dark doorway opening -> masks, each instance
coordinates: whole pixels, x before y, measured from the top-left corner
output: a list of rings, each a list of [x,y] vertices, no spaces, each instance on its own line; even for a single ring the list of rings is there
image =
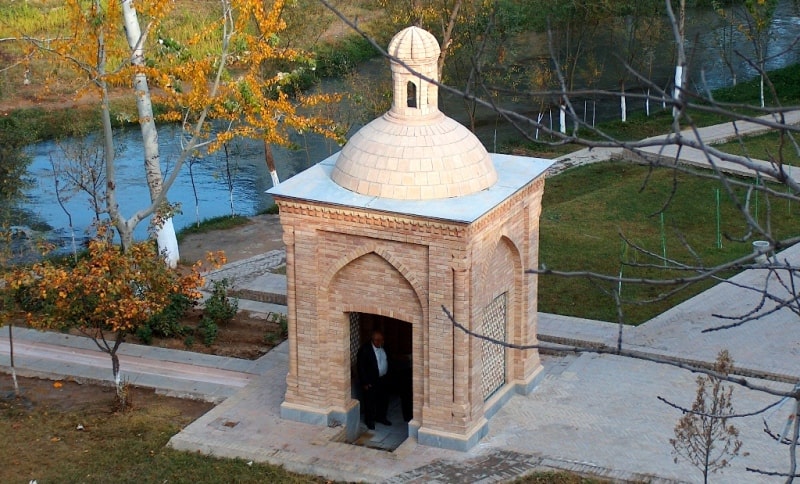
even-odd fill
[[[393,451],[408,438],[408,423],[413,417],[413,369],[412,360],[413,348],[411,324],[400,320],[384,316],[366,313],[350,313],[351,355],[351,377],[353,397],[362,401],[361,383],[358,378],[357,363],[357,353],[364,344],[370,344],[373,331],[378,330],[384,334],[385,348],[389,362],[389,370],[387,374],[389,402],[387,417],[391,423],[390,427],[379,423],[371,430],[367,428],[363,419],[363,407],[359,438],[353,444],[384,450]]]

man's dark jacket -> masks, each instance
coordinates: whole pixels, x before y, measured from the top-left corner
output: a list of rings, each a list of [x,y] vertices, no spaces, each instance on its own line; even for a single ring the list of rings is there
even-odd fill
[[[359,381],[362,386],[367,385],[376,385],[379,380],[379,373],[376,354],[370,341],[361,347],[357,356],[357,366]]]

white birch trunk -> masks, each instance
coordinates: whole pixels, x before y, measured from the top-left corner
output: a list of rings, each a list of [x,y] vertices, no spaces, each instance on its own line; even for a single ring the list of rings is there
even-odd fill
[[[279,178],[276,170],[272,170],[271,169],[270,174],[272,180],[273,186],[276,186],[280,184],[280,180]]]
[[[683,77],[683,65],[676,65],[675,72],[675,85],[673,93],[673,98],[675,101],[676,105],[673,106],[673,117],[677,117],[679,112],[678,103],[682,97]]]
[[[677,118],[679,111],[678,105],[682,98],[682,90],[684,86],[686,58],[684,47],[685,35],[685,17],[686,0],[680,0],[679,7],[679,17],[677,26],[678,42],[677,62],[675,72],[675,85],[673,97],[675,103],[673,106],[673,118]],[[668,2],[667,7],[671,17],[672,15],[671,5]]]
[[[621,95],[620,100],[620,106],[621,122],[624,122],[623,123],[627,122],[627,112],[626,97],[624,93],[624,91]]]
[[[147,183],[149,188],[151,201],[158,199],[161,194],[163,184],[158,143],[158,135],[153,113],[150,93],[146,75],[140,72],[134,75],[134,88],[144,151],[144,164]],[[131,0],[123,0],[121,3],[126,36],[131,52],[131,63],[135,66],[144,66],[144,41],[136,11]],[[164,254],[167,265],[172,268],[176,267],[179,260],[178,244],[171,216],[156,230],[159,251]]]
[[[164,254],[170,268],[175,268],[178,262],[179,253],[179,249],[176,234],[174,227],[172,218],[170,218],[165,220],[162,226],[157,232],[157,243],[160,251]],[[174,262],[171,256],[171,254],[174,258]]]
[[[540,130],[539,125],[541,125],[544,116],[544,112],[539,112],[537,118],[537,127],[535,131],[535,139],[538,140],[539,138],[539,134]]]
[[[560,131],[562,134],[566,134],[566,108],[563,104],[559,106],[559,126]]]

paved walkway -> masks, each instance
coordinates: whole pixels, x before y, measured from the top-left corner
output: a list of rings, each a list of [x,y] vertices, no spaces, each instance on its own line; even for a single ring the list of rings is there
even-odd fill
[[[624,358],[588,354],[567,357],[543,356],[545,372],[541,383],[530,396],[514,396],[490,422],[490,435],[468,453],[422,447],[408,440],[392,453],[340,443],[341,428],[326,429],[279,419],[279,408],[285,389],[287,357],[284,347],[265,356],[271,367],[267,373],[181,432],[169,444],[177,448],[279,463],[292,470],[324,475],[332,479],[401,482],[496,482],[531,469],[559,468],[595,474],[618,480],[697,481],[700,474],[685,463],[674,464],[668,441],[680,413],[657,401],[659,395],[690,406],[695,394],[695,375],[673,367]],[[728,348],[740,373],[752,376],[768,376],[793,383],[800,379],[800,318],[789,311],[780,311],[744,327],[708,335],[699,331],[722,321],[714,313],[737,315],[752,308],[757,297],[746,288],[763,282],[765,270],[751,269],[691,299],[643,325],[624,329],[625,347],[649,355],[682,361],[713,362],[719,349]],[[763,436],[761,416],[737,421],[748,456],[738,458],[722,475],[722,482],[772,482],[743,470],[746,466],[785,470],[789,454]],[[614,324],[540,313],[539,335],[542,340],[583,345],[615,344],[619,327]],[[734,400],[738,411],[751,411],[775,400],[770,396],[737,388]],[[780,259],[800,264],[800,244],[779,254]],[[773,426],[780,426],[788,413],[788,405],[768,415]],[[787,389],[791,384],[761,382]],[[254,267],[264,265],[255,260]]]
[[[288,469],[347,481],[392,482],[497,482],[533,469],[559,468],[605,476],[617,480],[650,480],[654,482],[698,481],[699,473],[685,463],[673,464],[668,441],[679,414],[655,399],[663,395],[687,406],[694,398],[694,375],[672,367],[611,356],[543,356],[545,370],[540,384],[530,396],[514,396],[490,422],[490,433],[477,447],[465,453],[419,446],[409,439],[393,452],[354,446],[340,442],[340,428],[322,428],[279,419],[288,365],[285,343],[255,362],[126,344],[122,349],[124,373],[136,384],[154,387],[171,394],[189,395],[222,403],[171,439],[173,448],[282,464]],[[752,296],[743,286],[761,281],[763,270],[751,269],[636,328],[625,328],[626,346],[651,355],[696,361],[712,361],[719,347],[728,347],[742,372],[767,372],[795,382],[800,376],[800,327],[797,316],[786,310],[740,328],[708,336],[698,331],[714,323],[713,312],[724,311],[734,314],[752,307]],[[92,380],[110,380],[108,356],[100,353],[85,338],[19,329],[15,332],[16,363],[21,373],[70,376]],[[760,416],[737,421],[748,456],[737,458],[721,476],[722,482],[773,482],[746,472],[746,466],[785,470],[789,453],[763,437]],[[612,344],[616,341],[617,325],[540,313],[539,333],[542,340],[592,344]],[[734,399],[738,411],[750,411],[773,401],[769,396],[737,388]],[[768,415],[773,426],[780,427],[789,410],[785,407]],[[778,255],[783,260],[800,263],[800,245]],[[273,311],[281,307],[243,301],[252,310],[261,307]],[[0,337],[0,360],[7,357],[7,339]],[[257,257],[246,262],[265,268],[264,260]],[[767,383],[788,389],[789,384]],[[255,285],[259,278],[248,279]]]
[[[287,370],[287,344],[283,344],[255,362],[126,344],[121,348],[123,372],[134,384],[156,388],[167,393],[223,402],[171,439],[171,447],[210,454],[276,463],[289,469],[346,481],[393,482],[499,482],[533,469],[559,468],[605,476],[612,479],[657,482],[700,482],[700,472],[684,462],[673,463],[668,441],[680,413],[657,401],[659,395],[679,403],[690,406],[695,394],[695,375],[669,366],[606,355],[543,356],[544,371],[539,386],[528,396],[515,396],[491,419],[489,435],[468,453],[419,446],[409,439],[392,452],[341,443],[341,428],[323,428],[279,419],[279,407],[284,395]],[[758,298],[746,286],[763,283],[765,271],[753,268],[635,328],[624,328],[625,346],[650,355],[679,360],[710,362],[722,346],[730,350],[740,373],[774,378],[780,382],[758,382],[785,389],[800,378],[800,317],[785,309],[740,328],[707,335],[699,331],[721,321],[715,314],[739,315],[752,309]],[[111,381],[108,356],[98,352],[91,342],[80,337],[18,329],[15,333],[15,358],[19,374]],[[764,437],[760,416],[736,421],[748,456],[740,456],[716,479],[722,482],[779,482],[783,480],[747,473],[746,466],[770,470],[786,470],[789,462],[788,451]],[[232,277],[239,293],[262,302],[242,301],[240,306],[249,310],[278,311],[283,307],[263,303],[285,292],[285,279],[270,270],[282,261],[280,254],[268,253],[224,268],[210,277]],[[540,313],[539,334],[543,341],[584,344],[615,344],[618,327],[612,324]],[[739,412],[751,411],[774,401],[769,395],[736,388],[733,401]],[[781,428],[789,411],[787,405],[764,414],[773,427]],[[5,328],[0,335],[0,365],[8,369],[8,345]],[[778,254],[780,259],[800,264],[800,245]]]
[[[670,164],[678,160],[680,163],[709,169],[709,160],[704,152],[697,149],[662,143],[667,135],[661,135],[642,140],[644,142],[653,142],[653,146],[641,148],[640,153],[645,159],[656,160]],[[736,124],[726,123],[700,128],[696,134],[690,130],[683,131],[682,135],[693,142],[701,138],[706,145],[720,144],[735,139],[738,135],[745,136],[761,134],[770,130],[762,124],[753,122],[737,122]],[[548,172],[548,177],[570,168],[597,162],[626,158],[638,158],[639,156],[621,148],[587,148],[556,158],[555,163]],[[723,161],[712,155],[711,159],[722,172],[744,176],[755,176],[754,171],[729,161]],[[786,125],[800,125],[800,111],[790,111],[784,114]],[[800,181],[800,168],[787,166],[783,168],[796,180]],[[767,161],[752,159],[752,163],[766,168],[771,166]],[[769,121],[773,120],[772,115],[766,115],[759,118]]]
[[[198,399],[218,403],[233,395],[262,372],[260,362],[131,344],[123,344],[119,351],[122,376],[134,385],[156,389],[163,393],[174,396]],[[93,342],[87,338],[52,332],[44,332],[23,328],[15,328],[13,332],[15,365],[18,375],[49,378],[69,377],[80,381],[109,383],[113,381],[110,356],[101,352]],[[0,332],[0,365],[5,371],[10,367],[8,331],[4,326]]]

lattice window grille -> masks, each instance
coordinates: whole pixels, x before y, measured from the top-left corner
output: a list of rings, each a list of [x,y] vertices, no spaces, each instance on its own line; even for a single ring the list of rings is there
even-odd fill
[[[356,364],[357,354],[360,348],[360,314],[356,312],[348,312],[350,331],[350,358],[351,366]]]
[[[483,360],[482,375],[483,395],[485,400],[505,384],[506,363],[505,356],[505,347],[482,339],[482,354]],[[485,307],[483,313],[482,334],[496,340],[505,341],[506,337],[506,293],[503,293]]]

